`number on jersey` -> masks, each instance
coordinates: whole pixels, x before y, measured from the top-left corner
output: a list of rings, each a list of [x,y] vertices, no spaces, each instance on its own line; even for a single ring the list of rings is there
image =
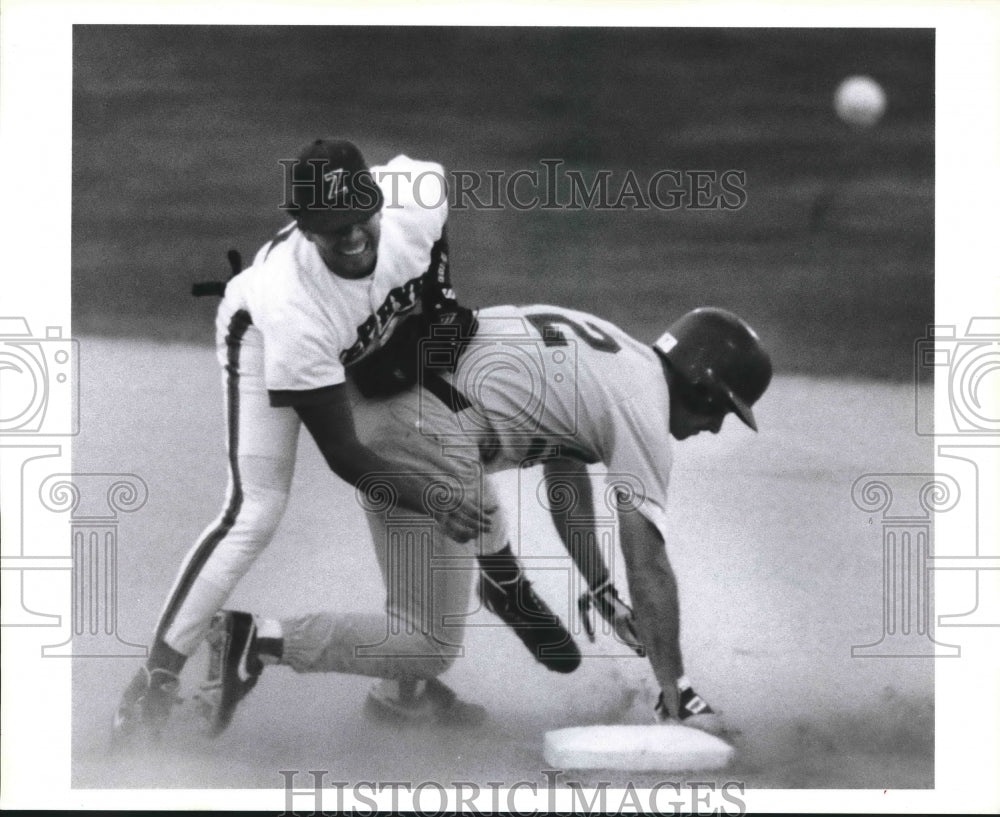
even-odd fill
[[[622,349],[615,339],[592,323],[588,322],[582,324],[568,316],[557,313],[534,313],[525,315],[542,337],[543,341],[547,347],[558,346],[564,346],[568,344],[564,329],[568,329],[591,348],[601,352],[616,353]]]

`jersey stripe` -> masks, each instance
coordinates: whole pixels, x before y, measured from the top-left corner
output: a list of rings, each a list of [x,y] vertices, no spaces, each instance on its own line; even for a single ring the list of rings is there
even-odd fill
[[[265,260],[273,249],[291,236],[295,228],[296,224],[291,224],[279,232],[270,242],[264,256]]]
[[[227,506],[218,525],[202,539],[179,578],[162,614],[155,633],[157,639],[162,640],[175,619],[178,610],[186,598],[192,586],[215,549],[233,527],[243,503],[243,493],[238,461],[239,437],[239,364],[243,338],[247,330],[252,324],[250,313],[244,309],[233,313],[226,335],[227,361],[225,368],[227,375],[228,455],[232,481],[232,489]]]

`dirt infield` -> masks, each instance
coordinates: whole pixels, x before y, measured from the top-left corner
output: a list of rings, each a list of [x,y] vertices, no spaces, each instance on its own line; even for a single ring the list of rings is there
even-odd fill
[[[677,533],[667,546],[680,580],[685,648],[690,676],[737,730],[738,759],[716,781],[741,781],[751,788],[925,788],[933,785],[933,660],[851,658],[851,647],[879,640],[882,618],[880,525],[852,503],[851,486],[865,472],[929,472],[931,446],[913,433],[913,387],[858,381],[831,381],[779,375],[759,406],[760,435],[728,423],[718,437],[679,444],[669,511]],[[463,695],[487,705],[492,719],[474,732],[400,731],[369,725],[360,712],[368,680],[337,675],[299,676],[284,668],[268,670],[227,733],[214,743],[198,735],[182,710],[167,743],[155,754],[109,760],[104,754],[111,712],[136,662],[128,659],[77,659],[74,666],[73,786],[81,788],[281,788],[280,770],[327,769],[336,781],[545,782],[541,737],[546,729],[580,724],[647,721],[656,691],[646,661],[615,653],[608,638],[597,641],[581,669],[569,677],[553,675],[533,662],[513,636],[481,609],[470,620],[465,654],[445,677]],[[221,401],[213,352],[207,347],[81,338],[82,433],[74,445],[74,470],[135,473],[149,485],[147,506],[121,523],[119,567],[119,634],[128,641],[145,642],[183,553],[222,503],[225,471]],[[383,595],[366,527],[350,491],[328,472],[311,442],[303,435],[292,500],[275,540],[239,587],[230,604],[269,615],[319,608],[379,610]],[[566,617],[570,611],[566,561],[545,513],[534,500],[535,468],[504,476],[505,496],[516,509],[518,542],[537,588]],[[651,786],[663,776],[567,772],[560,783]],[[184,694],[192,693],[202,667],[199,657],[186,673]]]
[[[681,583],[684,645],[690,676],[739,732],[737,761],[721,777],[761,788],[929,788],[934,782],[934,681],[932,660],[851,658],[851,646],[877,642],[882,631],[882,532],[876,517],[853,504],[851,486],[864,473],[932,471],[932,444],[914,434],[914,344],[934,317],[934,31],[930,29],[618,29],[176,26],[78,26],[74,29],[72,294],[74,335],[81,340],[82,432],[73,444],[74,470],[137,474],[150,488],[146,507],[121,522],[118,632],[129,641],[145,642],[183,554],[219,509],[225,483],[221,398],[210,338],[215,301],[188,297],[192,281],[226,276],[224,251],[234,245],[248,257],[279,225],[280,159],[317,135],[351,137],[374,163],[403,152],[477,174],[545,171],[544,159],[588,178],[609,171],[614,191],[629,171],[644,181],[663,169],[745,173],[745,200],[739,208],[454,207],[448,224],[456,288],[468,305],[545,302],[594,311],[650,342],[670,319],[695,306],[715,303],[746,315],[773,352],[777,379],[759,407],[760,436],[728,423],[721,436],[679,445],[670,501],[676,536],[667,544]],[[488,726],[467,734],[373,728],[361,715],[366,679],[268,671],[227,734],[211,744],[182,717],[160,752],[109,761],[104,752],[109,716],[136,662],[92,658],[74,664],[73,785],[82,788],[281,788],[280,770],[326,769],[339,781],[543,782],[542,735],[546,729],[593,722],[646,722],[656,691],[646,664],[599,640],[578,673],[558,678],[532,662],[513,635],[480,610],[471,619],[465,653],[446,679],[492,713]],[[359,508],[303,435],[292,500],[277,537],[230,602],[269,615],[318,607],[380,609],[382,589]],[[567,617],[573,609],[567,565],[526,470],[506,477],[506,495],[518,514],[519,548],[542,595]],[[862,70],[879,78],[891,100],[884,122],[869,132],[851,129],[832,114],[831,93],[843,76]],[[563,782],[653,785],[656,777],[572,773]],[[188,695],[198,675],[198,658],[184,678]]]

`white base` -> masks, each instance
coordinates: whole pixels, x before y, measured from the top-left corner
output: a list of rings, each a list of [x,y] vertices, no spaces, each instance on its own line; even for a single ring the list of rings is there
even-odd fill
[[[606,769],[636,771],[685,771],[721,769],[729,763],[735,753],[733,747],[721,739],[698,729],[677,724],[656,725],[600,725],[568,728],[546,732],[544,743],[545,761],[555,768],[590,769]]]

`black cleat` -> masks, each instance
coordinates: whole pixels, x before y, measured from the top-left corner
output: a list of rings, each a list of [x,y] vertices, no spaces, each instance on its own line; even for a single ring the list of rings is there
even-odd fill
[[[169,717],[172,707],[183,700],[178,696],[179,679],[176,674],[164,669],[150,670],[144,665],[135,675],[124,692],[113,718],[112,731],[112,750],[119,750],[136,737],[158,740]]]
[[[550,670],[562,673],[570,673],[577,669],[581,661],[581,654],[571,635],[558,618],[534,591],[529,581],[521,574],[509,582],[498,582],[483,573],[479,585],[479,595],[485,606],[510,626],[535,658]]]
[[[213,617],[206,639],[210,647],[209,665],[206,679],[196,697],[199,713],[207,720],[209,736],[219,736],[229,725],[237,705],[255,686],[264,668],[256,650],[256,626],[250,613],[222,610]]]

